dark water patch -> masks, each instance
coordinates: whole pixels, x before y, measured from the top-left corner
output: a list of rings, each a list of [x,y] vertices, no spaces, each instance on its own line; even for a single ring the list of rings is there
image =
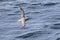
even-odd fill
[[[58,4],[60,3],[47,3],[42,5],[46,6],[53,6]]]
[[[53,25],[59,25],[60,27],[60,23],[58,23],[56,24]]]
[[[54,25],[49,28],[53,29],[60,29],[60,23],[56,23],[58,24],[52,24]]]
[[[0,0],[0,2],[11,1],[16,1],[14,0]]]
[[[6,14],[9,16],[19,15],[21,14]]]
[[[35,5],[31,5],[26,8],[30,9],[39,9],[40,6]]]
[[[51,19],[60,20],[60,15],[55,15],[51,17],[53,18]]]
[[[44,25],[44,28],[48,28],[50,26],[48,25]]]
[[[5,0],[0,0],[0,2],[1,2]]]
[[[12,10],[6,9],[0,9],[0,12],[8,12]]]
[[[26,8],[29,9],[30,11],[30,9],[34,10],[35,9],[40,9],[40,6],[38,5],[30,5]]]
[[[32,7],[27,7],[31,9],[36,9],[36,7],[30,6]]]
[[[34,14],[40,14],[40,12],[31,12]]]
[[[8,0],[0,0],[0,2],[4,2]]]
[[[60,27],[51,27],[51,29],[60,29]]]
[[[12,8],[19,8],[15,6],[15,7]]]
[[[27,3],[19,3],[14,6],[20,6],[18,7],[22,6],[25,6],[29,4]]]
[[[33,36],[33,33],[30,33],[28,34],[16,37],[17,38],[27,38]]]
[[[44,24],[44,28],[56,29],[60,29],[60,23],[55,23],[57,24],[45,25]]]
[[[59,33],[56,33],[56,35],[60,35],[60,31]]]
[[[60,18],[55,18],[56,20],[60,20]]]
[[[55,39],[58,40],[60,40],[60,38]]]
[[[43,34],[51,34],[48,32],[38,31],[36,32],[35,32],[24,34],[20,36],[16,37],[17,38],[24,38],[33,37],[37,37],[42,35]]]
[[[60,17],[55,17],[57,18],[53,18],[56,20],[60,20]]]
[[[22,3],[19,5],[25,5],[25,6],[29,4],[27,3]]]

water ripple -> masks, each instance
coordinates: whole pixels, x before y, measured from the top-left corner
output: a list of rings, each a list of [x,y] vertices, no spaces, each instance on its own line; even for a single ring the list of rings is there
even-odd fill
[[[58,40],[60,40],[60,38],[55,39]]]
[[[60,3],[45,3],[44,6],[53,6],[58,4]]]
[[[0,12],[7,12],[12,10],[6,9],[0,9]]]
[[[44,1],[40,0],[0,0],[0,33],[1,37],[0,35],[0,40],[11,40],[9,39],[14,40],[12,39],[19,40],[17,39],[22,40],[47,40],[45,39],[51,40],[55,40],[53,39],[57,40],[60,40],[60,30],[59,32],[60,28],[60,5],[59,0],[53,0],[55,2],[52,2],[52,0],[43,0]],[[17,22],[17,21],[20,17],[20,5],[21,5],[25,12],[25,16],[31,19],[32,17],[32,20],[26,22],[26,26],[27,28],[26,29],[22,29],[20,28],[21,26],[20,22]],[[38,30],[40,31],[36,31],[36,29]],[[43,30],[44,31],[41,30],[42,28]],[[59,2],[56,2],[57,1]],[[31,32],[32,31],[34,32]]]
[[[37,37],[42,35],[43,34],[51,34],[49,32],[39,31],[35,32],[30,33],[32,32],[25,34],[24,34],[20,36],[16,37],[17,38],[24,38],[33,37]]]

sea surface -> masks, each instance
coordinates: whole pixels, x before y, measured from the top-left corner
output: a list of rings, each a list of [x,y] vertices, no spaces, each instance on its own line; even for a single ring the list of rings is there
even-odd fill
[[[0,40],[60,40],[60,0],[0,0]],[[22,6],[22,8],[23,8],[25,12],[25,16],[26,18],[30,18],[27,22],[26,20],[26,24],[25,29],[22,29],[21,27],[21,23],[16,21],[20,19],[20,6]]]

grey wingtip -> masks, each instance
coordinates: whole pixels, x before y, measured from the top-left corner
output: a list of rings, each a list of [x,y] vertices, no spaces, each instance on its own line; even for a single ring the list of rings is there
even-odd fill
[[[20,4],[20,9],[23,10],[22,6]]]

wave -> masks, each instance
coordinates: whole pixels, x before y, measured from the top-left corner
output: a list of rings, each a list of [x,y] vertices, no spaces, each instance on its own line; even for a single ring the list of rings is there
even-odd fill
[[[58,4],[60,3],[46,3],[42,5],[46,6],[53,6]]]
[[[17,38],[24,38],[35,37],[42,36],[42,34],[51,34],[49,32],[43,31],[34,31],[36,32],[32,32],[21,35],[16,37]]]

